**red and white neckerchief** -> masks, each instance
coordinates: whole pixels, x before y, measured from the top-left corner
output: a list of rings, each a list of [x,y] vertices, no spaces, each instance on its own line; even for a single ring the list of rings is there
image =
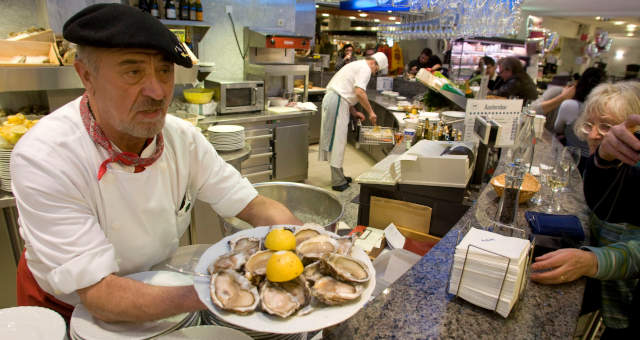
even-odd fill
[[[127,166],[135,166],[135,173],[144,171],[146,167],[154,163],[162,154],[164,147],[163,136],[161,131],[156,137],[156,144],[154,153],[150,157],[142,158],[135,153],[127,152],[120,152],[114,151],[111,143],[97,124],[89,106],[88,96],[86,92],[82,97],[80,104],[80,112],[83,123],[91,139],[96,143],[108,151],[109,157],[101,164],[98,172],[97,179],[100,180],[107,171],[107,165],[112,162],[117,162]]]

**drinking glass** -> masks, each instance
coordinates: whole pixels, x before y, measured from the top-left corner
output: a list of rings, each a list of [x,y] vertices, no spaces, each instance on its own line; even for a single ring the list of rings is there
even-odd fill
[[[547,212],[552,213],[557,213],[561,211],[561,207],[557,199],[558,193],[560,193],[562,188],[567,186],[568,180],[568,174],[569,172],[567,168],[558,163],[556,163],[549,171],[546,178],[547,182],[551,188],[552,192],[550,204],[547,208]]]

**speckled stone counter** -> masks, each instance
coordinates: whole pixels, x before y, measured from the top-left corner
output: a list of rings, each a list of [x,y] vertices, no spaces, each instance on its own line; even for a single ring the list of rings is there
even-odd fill
[[[349,320],[323,331],[323,339],[570,339],[574,334],[581,305],[586,279],[580,279],[570,283],[553,286],[542,285],[529,281],[522,298],[515,306],[507,318],[474,305],[447,293],[449,273],[458,234],[466,232],[467,227],[478,225],[495,211],[498,201],[493,189],[485,185],[476,203],[431,251],[391,286],[386,294],[379,295]],[[582,193],[582,184],[574,172],[572,192],[564,194],[560,198],[563,209],[561,213],[577,215],[586,227],[586,206]],[[525,210],[538,210],[529,203],[518,206],[518,226],[525,226],[524,215]],[[537,147],[536,154],[548,153],[550,145],[548,139]]]

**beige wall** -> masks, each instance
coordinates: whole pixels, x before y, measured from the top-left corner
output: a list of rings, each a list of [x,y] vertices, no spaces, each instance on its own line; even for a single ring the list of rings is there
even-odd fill
[[[601,55],[600,59],[607,64],[606,70],[608,74],[621,77],[624,76],[625,70],[625,66],[628,64],[640,64],[640,38],[630,38],[624,37],[622,38],[614,38],[610,51],[608,53]],[[620,60],[615,59],[616,50],[624,50],[624,57]]]

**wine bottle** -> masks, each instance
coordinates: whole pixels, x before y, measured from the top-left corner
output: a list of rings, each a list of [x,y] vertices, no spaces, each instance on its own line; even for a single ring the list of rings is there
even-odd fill
[[[160,14],[157,0],[152,0],[151,3],[150,8],[150,12],[153,17],[160,19]]]
[[[171,0],[166,0],[165,5],[165,18],[171,20],[177,20],[176,9],[174,2]]]
[[[138,8],[143,12],[150,13],[150,8],[148,3],[147,0],[139,0],[138,4]]]
[[[196,17],[198,21],[203,21],[203,10],[201,2],[201,0],[196,0]]]
[[[181,20],[189,20],[190,16],[189,12],[190,10],[188,0],[181,0],[180,3],[180,16]]]
[[[196,4],[194,0],[189,0],[190,14],[190,20],[195,21],[197,20],[197,11]]]

